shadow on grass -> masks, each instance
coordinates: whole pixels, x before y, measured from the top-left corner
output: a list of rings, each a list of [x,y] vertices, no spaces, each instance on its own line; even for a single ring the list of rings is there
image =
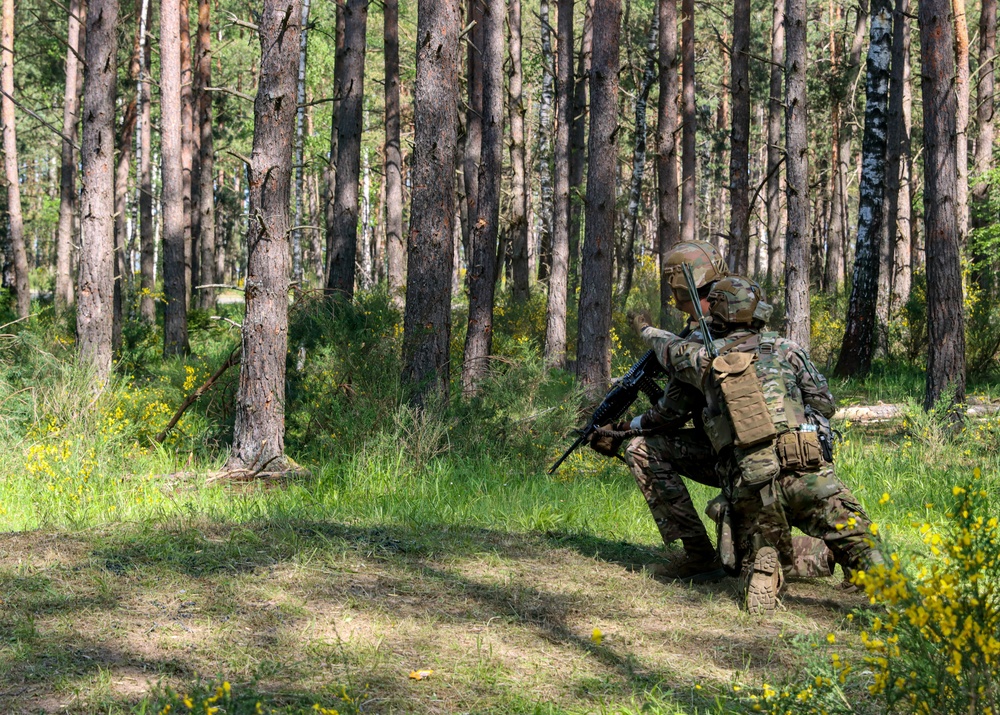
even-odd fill
[[[376,622],[384,616],[460,626],[401,649],[433,653],[448,632],[466,634],[491,621],[516,625],[586,661],[599,664],[600,678],[578,676],[574,688],[581,698],[644,700],[652,691],[680,697],[692,707],[710,710],[714,698],[693,693],[693,676],[664,666],[630,646],[631,641],[596,643],[580,627],[581,615],[608,622],[649,612],[649,608],[614,602],[613,590],[628,587],[629,580],[596,595],[586,588],[566,591],[557,583],[522,573],[498,584],[492,580],[491,559],[502,558],[505,564],[564,561],[571,570],[583,565],[570,552],[637,572],[661,559],[654,551],[636,544],[571,533],[528,534],[464,527],[357,526],[318,521],[272,519],[236,524],[205,521],[172,528],[155,525],[68,537],[87,546],[74,564],[56,566],[58,583],[43,572],[18,575],[0,568],[0,589],[6,609],[0,617],[0,671],[9,673],[8,697],[64,703],[67,692],[84,688],[103,672],[125,669],[174,680],[191,680],[207,659],[221,670],[243,661],[223,650],[234,640],[254,663],[242,667],[244,676],[265,678],[276,697],[295,689],[295,699],[308,698],[310,681],[319,671],[328,682],[344,682],[354,670],[359,682],[369,683],[379,703],[412,710],[413,688],[398,671],[397,654],[366,659],[338,636],[314,665],[299,652],[307,623],[335,623],[347,609],[369,613]],[[727,670],[756,670],[776,663],[758,659],[760,632],[729,633],[724,629],[701,630],[665,610],[656,638]],[[456,682],[460,695],[491,705],[476,712],[534,712],[538,703],[507,674],[490,681]],[[727,583],[677,588],[673,600],[678,607],[699,608],[732,595]],[[74,635],[70,625],[76,617],[106,623],[121,618],[123,633],[113,632],[116,645]],[[195,642],[201,652],[178,649],[167,658],[156,651],[155,619],[171,626],[180,643]],[[269,585],[309,608],[267,601]],[[474,562],[484,575],[461,573],[453,566],[459,558]],[[127,712],[140,701],[134,696],[116,697],[118,711]],[[277,567],[297,568],[274,582]],[[68,583],[82,596],[60,596]],[[187,624],[199,624],[199,632],[186,636]],[[142,614],[129,613],[138,602]],[[747,652],[756,653],[748,666]]]

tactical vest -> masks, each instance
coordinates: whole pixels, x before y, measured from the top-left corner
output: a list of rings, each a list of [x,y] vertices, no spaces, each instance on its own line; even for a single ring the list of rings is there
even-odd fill
[[[777,333],[770,332],[716,341],[719,355],[710,364],[703,378],[707,405],[705,409],[705,430],[715,449],[721,453],[732,447],[746,482],[752,484],[761,483],[777,475],[780,469],[794,470],[818,468],[821,464],[821,448],[816,432],[799,431],[800,425],[806,424],[805,411],[798,385],[787,383],[792,374],[786,361],[776,352]]]

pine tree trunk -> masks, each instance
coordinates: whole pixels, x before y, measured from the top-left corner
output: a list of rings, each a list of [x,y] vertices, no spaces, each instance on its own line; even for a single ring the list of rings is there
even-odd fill
[[[197,242],[200,252],[200,274],[197,282],[207,287],[218,282],[216,274],[216,222],[214,206],[214,157],[212,95],[205,88],[211,86],[211,45],[210,0],[199,0],[199,15],[196,56],[196,129],[199,133],[198,149],[199,153],[198,162],[199,171],[195,188],[198,196],[199,230]],[[198,307],[205,311],[214,311],[216,304],[216,288],[202,288],[198,293]]]
[[[188,339],[186,306],[187,294],[185,278],[185,230],[182,145],[180,9],[178,0],[161,0],[160,33],[161,149],[160,154],[162,178],[161,192],[163,232],[163,261],[165,304],[164,315],[164,357],[183,355],[188,352]]]
[[[467,259],[471,257],[470,238],[477,211],[479,165],[482,148],[483,120],[483,18],[483,0],[470,0],[467,4],[468,24],[471,28],[468,32],[466,74],[466,80],[468,95],[463,152],[462,171],[464,196],[462,234],[462,245]]]
[[[807,109],[806,86],[807,54],[806,28],[807,16],[805,0],[787,0],[785,17],[787,46],[786,51],[786,129],[787,221],[785,275],[786,336],[808,349],[810,341],[809,265],[809,214]]]
[[[983,0],[979,28],[979,66],[977,76],[977,117],[978,133],[975,149],[974,171],[977,179],[982,179],[992,167],[993,155],[993,144],[995,136],[994,113],[995,70],[997,22],[997,0]],[[972,190],[972,210],[971,219],[973,228],[982,228],[988,225],[992,219],[987,213],[989,185],[986,181],[978,181]]]
[[[302,235],[305,184],[304,145],[306,86],[307,46],[310,0],[302,0],[302,13],[297,83],[297,103],[294,157],[295,185],[295,214],[291,234],[292,258],[292,277],[301,290],[304,286],[303,239]]]
[[[569,173],[570,214],[569,225],[570,283],[569,294],[574,293],[579,279],[579,262],[584,170],[586,163],[586,128],[588,105],[587,95],[593,37],[592,28],[592,14],[595,0],[587,0],[581,40],[581,49],[578,56],[576,74],[574,81],[571,134],[570,168]]]
[[[192,278],[196,275],[192,204],[192,184],[193,158],[197,150],[194,145],[194,123],[192,81],[193,77],[191,51],[189,0],[180,0],[179,9],[180,32],[181,74],[180,94],[181,98],[181,123],[182,141],[181,146],[185,268],[184,278],[186,307],[190,307],[190,300],[194,284]]]
[[[339,117],[341,113],[341,104],[344,88],[342,79],[345,67],[345,5],[339,1],[336,5],[336,45],[333,90],[330,151],[329,160],[324,171],[324,217],[326,252],[326,257],[324,262],[326,278],[323,285],[326,286],[331,274],[331,262],[335,256],[336,226],[335,198],[337,178],[336,171],[339,152]]]
[[[143,0],[140,23],[140,76],[137,89],[139,148],[138,162],[140,254],[140,317],[145,323],[154,324],[156,320],[156,311],[154,299],[155,283],[155,247],[154,224],[152,209],[152,140],[150,82],[151,54],[147,39],[151,24],[152,11],[151,0]]]
[[[508,96],[510,131],[510,158],[512,174],[511,245],[512,298],[517,303],[526,302],[529,296],[530,273],[528,243],[528,192],[525,175],[525,135],[524,130],[525,108],[522,94],[523,88],[521,38],[521,0],[508,0],[508,17],[510,69],[508,77]]]
[[[862,170],[859,195],[858,228],[852,284],[845,334],[835,372],[840,377],[868,375],[875,345],[876,315],[881,257],[880,252],[886,178],[887,130],[892,33],[892,7],[889,0],[873,0],[871,6],[869,47],[866,74],[866,101],[864,131],[862,143]]]
[[[593,32],[601,40],[594,45],[590,84],[591,101],[585,235],[582,257],[577,358],[577,376],[588,396],[595,397],[606,389],[610,378],[610,348],[612,273],[615,229],[615,169],[617,153],[617,122],[619,47],[621,8],[619,0],[600,0],[594,5]]]
[[[338,111],[338,144],[334,201],[334,227],[326,289],[329,294],[339,294],[349,299],[353,298],[355,279],[355,263],[357,256],[358,213],[361,135],[363,130],[364,66],[368,3],[364,0],[349,0],[344,7],[345,21],[343,63],[343,72],[339,75],[342,89]]]
[[[696,125],[697,109],[695,97],[694,0],[682,0],[682,126],[681,227],[681,242],[693,241],[697,238]]]
[[[77,85],[79,68],[79,58],[83,53],[81,27],[85,10],[83,0],[70,0],[69,11],[66,69],[62,130],[60,182],[60,203],[56,239],[56,269],[54,302],[57,313],[61,313],[74,302],[73,280],[71,273],[71,257],[74,221],[77,205],[76,174],[77,163],[76,152],[70,140],[76,141],[79,116],[79,89]]]
[[[25,246],[20,187],[15,120],[15,106],[12,99],[15,91],[13,71],[14,55],[14,0],[3,0],[2,35],[2,47],[0,51],[0,61],[2,65],[2,89],[4,94],[0,100],[0,110],[2,114],[5,175],[7,186],[7,211],[15,280],[16,307],[18,316],[22,319],[30,314],[30,293],[27,255]]]
[[[965,342],[961,264],[961,237],[959,233],[956,200],[957,171],[955,138],[956,130],[957,99],[952,84],[955,75],[954,34],[949,0],[920,0],[919,17],[922,68],[923,130],[925,147],[924,196],[926,236],[928,337],[928,361],[924,409],[931,410],[942,400],[949,406],[957,408],[965,399]]]
[[[635,263],[635,250],[639,209],[641,204],[643,183],[645,171],[647,144],[647,123],[646,116],[649,94],[656,79],[657,69],[657,54],[659,31],[659,13],[653,16],[647,43],[647,55],[642,80],[636,97],[634,114],[635,124],[632,170],[629,188],[629,199],[627,207],[627,222],[625,228],[625,245],[621,284],[619,288],[619,304],[624,308],[632,287]]]
[[[385,117],[385,204],[386,208],[385,233],[387,260],[388,291],[396,307],[402,310],[405,288],[405,252],[402,233],[403,198],[402,193],[402,161],[400,147],[400,120],[398,0],[386,0],[384,6]]]
[[[98,381],[105,384],[111,373],[114,281],[113,267],[114,221],[113,216],[115,208],[114,185],[115,109],[118,0],[91,0],[87,17],[87,40],[85,62],[82,141],[81,250],[79,273],[79,299],[77,313],[77,336],[81,361],[91,366]],[[4,37],[4,46],[9,48],[8,39]]]
[[[549,0],[540,0],[540,13],[542,77],[539,107],[539,127],[536,157],[538,164],[539,190],[539,204],[536,218],[538,229],[538,253],[537,276],[539,280],[548,280],[552,262],[551,250],[553,223],[553,184],[552,139],[553,129],[552,112],[554,81],[553,73],[554,61],[551,38],[550,11]]]
[[[546,331],[544,348],[546,364],[562,367],[565,359],[567,335],[567,297],[569,273],[570,153],[570,139],[572,118],[573,70],[573,0],[558,0],[557,7],[558,18],[555,97],[556,103],[555,131],[553,224],[551,242],[551,267],[549,276]]]
[[[265,0],[260,20],[261,65],[254,115],[254,139],[248,174],[250,201],[247,240],[247,273],[239,384],[237,392],[233,444],[227,470],[274,470],[288,467],[284,452],[284,419],[289,259],[290,197],[296,106],[296,86],[300,41],[301,6],[299,0]]]
[[[749,79],[750,25],[750,0],[734,0],[732,23],[733,33],[731,65],[732,120],[730,154],[730,187],[729,268],[740,275],[747,275],[749,258],[749,222],[750,218],[749,185],[750,86]]]
[[[480,16],[484,26],[481,35],[482,99],[482,132],[476,208],[470,239],[471,250],[468,274],[469,296],[469,317],[462,376],[463,391],[466,396],[476,395],[481,382],[487,374],[492,347],[496,249],[499,225],[499,215],[503,154],[503,128],[504,90],[503,73],[505,0],[487,0]]]
[[[771,43],[771,62],[769,82],[769,95],[767,125],[767,148],[766,211],[768,251],[767,278],[767,293],[769,297],[779,295],[779,285],[784,273],[785,244],[782,230],[782,216],[781,197],[783,181],[780,165],[784,158],[781,140],[781,130],[783,110],[783,97],[782,92],[785,58],[785,25],[784,10],[785,0],[773,0]]]
[[[414,118],[415,122],[411,212],[407,251],[407,281],[403,344],[403,381],[414,389],[412,400],[417,405],[427,405],[434,393],[447,398],[450,378],[449,349],[451,318],[451,289],[456,198],[454,182],[442,178],[455,176],[459,74],[458,39],[461,23],[458,0],[418,0],[416,79],[414,98]]]
[[[662,278],[667,253],[679,239],[677,154],[678,150],[676,136],[678,121],[677,101],[678,92],[677,0],[658,0],[659,26],[658,38],[659,66],[659,90],[657,132],[657,159],[658,197],[657,248],[661,278],[660,287],[660,321],[668,315],[668,308],[672,303],[672,291],[668,282]]]
[[[125,254],[128,183],[131,159],[132,143],[137,117],[137,104],[134,98],[126,107],[123,117],[120,137],[118,144],[119,150],[114,181],[114,233],[112,266],[113,270],[113,310],[112,333],[112,350],[116,353],[121,349],[122,337],[124,273],[128,265]]]
[[[968,128],[970,116],[970,83],[969,42],[965,0],[952,0],[952,9],[955,27],[955,50],[956,72],[954,80],[957,100],[956,111],[956,160],[957,172],[956,195],[956,207],[961,245],[965,245],[968,239],[969,219],[969,207]]]
[[[912,277],[913,259],[917,242],[917,227],[913,220],[913,196],[914,192],[912,143],[912,92],[911,71],[910,18],[908,14],[904,23],[904,53],[902,91],[902,112],[900,176],[900,194],[896,212],[897,224],[892,306],[892,311],[901,310],[910,298]]]

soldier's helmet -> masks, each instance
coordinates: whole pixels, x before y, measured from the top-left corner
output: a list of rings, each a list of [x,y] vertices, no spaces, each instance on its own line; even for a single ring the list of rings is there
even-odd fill
[[[708,296],[710,307],[710,313],[714,320],[730,325],[751,324],[754,319],[756,310],[761,300],[761,291],[757,283],[749,279],[736,276],[729,276],[718,281],[713,287]]]
[[[699,289],[720,279],[727,275],[727,268],[718,249],[710,243],[701,241],[680,242],[670,249],[665,258],[664,277],[671,287],[676,301],[685,303],[688,299],[688,290],[683,271],[683,264],[689,264],[696,284]]]

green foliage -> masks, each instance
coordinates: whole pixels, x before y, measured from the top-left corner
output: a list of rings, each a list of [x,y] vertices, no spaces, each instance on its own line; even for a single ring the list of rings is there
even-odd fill
[[[253,684],[233,686],[229,681],[221,679],[211,682],[198,682],[183,691],[178,691],[170,687],[163,687],[134,711],[150,715],[348,715],[359,711],[356,699],[349,694],[347,688],[342,688],[339,696],[325,696],[318,703],[312,695],[291,694],[280,696],[259,692]]]

